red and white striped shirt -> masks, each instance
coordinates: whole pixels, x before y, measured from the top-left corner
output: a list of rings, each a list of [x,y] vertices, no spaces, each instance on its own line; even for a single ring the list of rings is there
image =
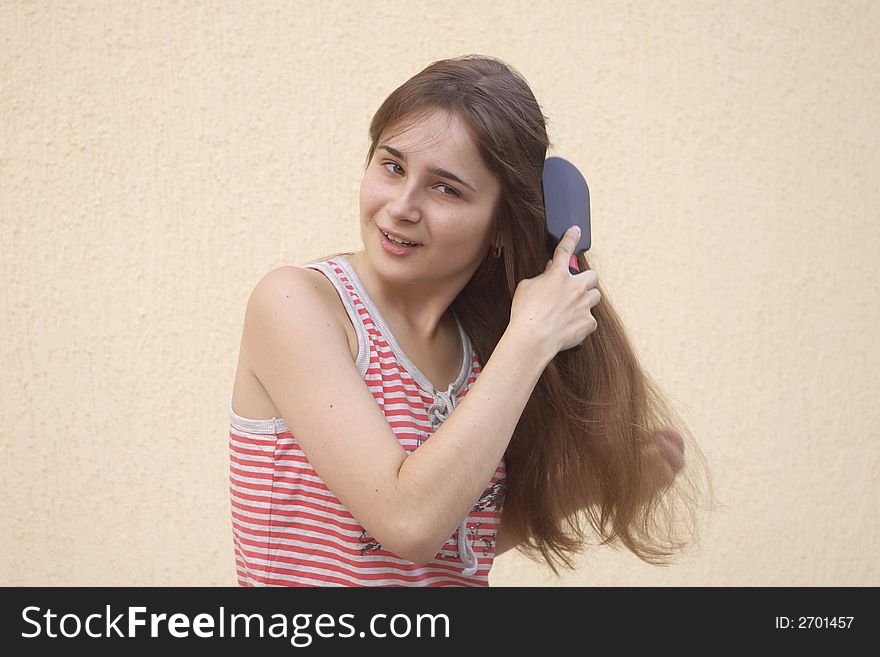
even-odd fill
[[[228,405],[230,421],[230,488],[234,546],[238,583],[242,586],[487,586],[506,489],[505,463],[503,458],[478,502],[430,563],[420,566],[382,548],[339,501],[318,476],[283,419],[248,419],[235,414],[230,398]],[[334,284],[358,334],[359,350],[356,366],[404,450],[411,453],[438,428],[466,394],[482,368],[465,331],[456,316],[464,352],[461,373],[446,391],[438,391],[406,356],[364,288],[351,263],[343,255],[332,259],[303,266],[321,271]]]

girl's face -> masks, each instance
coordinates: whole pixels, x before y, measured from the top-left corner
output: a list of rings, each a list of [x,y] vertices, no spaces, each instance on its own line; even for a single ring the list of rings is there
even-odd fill
[[[360,190],[360,212],[362,239],[369,260],[387,276],[394,278],[395,272],[409,277],[398,282],[412,281],[413,272],[429,272],[432,278],[467,281],[485,257],[489,249],[492,214],[500,194],[500,184],[483,163],[463,124],[454,116],[442,110],[438,110],[401,132],[387,131],[379,140],[374,154],[364,174]],[[421,245],[403,255],[393,254],[383,231]]]

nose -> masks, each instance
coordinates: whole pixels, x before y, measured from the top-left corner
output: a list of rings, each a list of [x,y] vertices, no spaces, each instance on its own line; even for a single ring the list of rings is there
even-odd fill
[[[387,206],[388,211],[391,216],[396,219],[412,221],[417,221],[420,217],[420,200],[419,191],[414,184],[404,184],[399,186],[392,192],[392,196]]]

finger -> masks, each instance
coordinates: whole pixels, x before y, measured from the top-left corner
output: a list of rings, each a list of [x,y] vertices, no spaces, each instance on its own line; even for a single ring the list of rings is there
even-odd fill
[[[576,277],[581,278],[587,283],[587,290],[594,289],[598,291],[598,284],[599,278],[598,274],[595,270],[589,269],[585,269],[577,274]]]
[[[580,239],[580,229],[576,225],[569,228],[564,235],[557,246],[554,253],[553,260],[554,266],[563,266],[567,269],[570,260]]]

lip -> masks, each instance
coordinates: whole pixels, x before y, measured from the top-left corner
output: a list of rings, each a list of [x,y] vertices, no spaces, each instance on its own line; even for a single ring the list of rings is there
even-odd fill
[[[383,231],[380,230],[379,238],[383,250],[387,253],[398,257],[413,254],[423,245],[409,246],[400,245],[392,241],[383,234]]]
[[[395,237],[395,238],[403,240],[408,242],[412,242],[418,246],[424,245],[413,240],[399,234],[383,229],[380,226],[379,228],[380,231],[386,233]]]

